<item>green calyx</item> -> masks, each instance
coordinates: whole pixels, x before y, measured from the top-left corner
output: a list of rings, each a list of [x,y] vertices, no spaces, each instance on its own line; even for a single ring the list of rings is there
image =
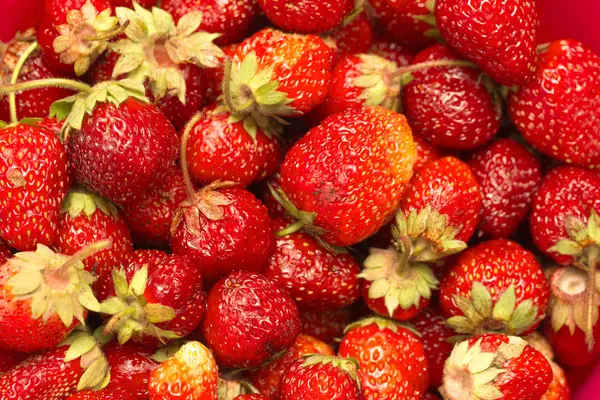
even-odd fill
[[[410,331],[416,335],[420,337],[421,335],[416,328],[412,325],[408,323],[394,320],[386,318],[379,316],[375,316],[371,317],[368,317],[350,324],[345,328],[344,333],[347,333],[354,329],[368,326],[374,324],[376,324],[380,330],[387,329],[397,334],[399,327],[406,329]]]
[[[416,20],[424,23],[430,26],[430,28],[424,31],[424,36],[428,38],[439,40],[443,40],[442,36],[437,26],[437,22],[435,16],[435,8],[436,0],[425,0],[425,6],[430,13],[421,15],[413,15],[412,18]]]
[[[84,371],[77,385],[77,391],[88,389],[95,391],[100,390],[106,387],[110,380],[110,367],[108,362],[100,348],[101,344],[85,330],[77,329],[63,342],[58,346],[70,346],[66,353],[64,361],[69,362],[80,359],[80,366]]]
[[[573,216],[567,216],[564,221],[564,225],[568,238],[560,240],[546,251],[558,253],[564,255],[572,256],[575,260],[574,265],[580,268],[587,269],[597,264],[600,258],[600,218],[595,210],[592,209],[587,223]]]
[[[217,400],[232,400],[236,399],[239,395],[254,394],[259,394],[260,392],[250,383],[246,381],[240,380],[230,379],[232,380],[219,377],[218,383]]]
[[[67,23],[56,27],[60,35],[54,40],[53,45],[54,51],[60,55],[60,62],[67,64],[74,64],[75,73],[79,76],[85,74],[90,66],[103,51],[107,48],[109,39],[117,33],[118,23],[118,19],[111,15],[111,9],[109,8],[100,12],[99,13],[89,0],[78,10],[72,10],[67,13]]]
[[[470,294],[470,298],[456,295],[453,296],[454,302],[464,315],[448,318],[447,324],[459,334],[480,334],[486,332],[500,332],[510,335],[519,335],[526,331],[543,318],[543,315],[538,317],[538,307],[534,305],[530,298],[517,304],[514,285],[510,285],[500,296],[494,304],[490,292],[481,282],[473,282]]]
[[[349,377],[355,381],[359,388],[361,387],[361,382],[358,373],[360,367],[358,361],[353,358],[346,358],[320,354],[312,354],[304,357],[303,367],[309,367],[322,364],[330,364],[335,367],[344,371]]]
[[[353,84],[358,87],[363,88],[360,98],[364,100],[367,106],[381,106],[395,111],[399,111],[400,101],[399,97],[401,85],[402,76],[397,74],[398,66],[396,63],[375,55],[365,54],[359,54],[358,56],[362,62],[356,67],[361,75],[353,80]]]
[[[155,101],[167,96],[177,96],[181,103],[186,104],[186,88],[184,72],[179,65],[186,63],[191,63],[204,68],[212,68],[220,66],[225,53],[212,42],[221,35],[197,30],[202,22],[202,13],[196,10],[185,15],[175,24],[173,18],[168,12],[156,7],[149,11],[134,2],[133,9],[122,7],[116,7],[116,14],[123,25],[127,20],[129,24],[125,30],[126,38],[110,45],[111,50],[122,55],[116,63],[113,73],[114,79],[126,73],[129,78],[142,82],[148,81]]]
[[[176,316],[174,308],[155,303],[148,303],[144,296],[148,278],[148,267],[144,266],[136,272],[128,285],[124,273],[118,270],[113,270],[113,279],[116,296],[105,300],[100,306],[100,311],[104,314],[113,315],[104,328],[105,334],[116,333],[120,344],[124,344],[135,335],[144,335],[153,336],[163,343],[180,337],[177,333],[158,328],[155,324],[169,322]]]
[[[406,311],[413,306],[418,308],[422,298],[430,299],[432,289],[437,289],[439,282],[429,267],[423,263],[409,263],[405,252],[401,256],[395,248],[391,247],[387,249],[370,248],[370,254],[364,261],[364,270],[357,276],[371,282],[368,294],[370,299],[382,299],[391,318],[399,306]]]
[[[83,213],[85,216],[90,217],[98,210],[110,217],[117,218],[118,214],[117,208],[113,203],[99,195],[91,192],[82,186],[76,185],[70,189],[63,203],[62,209],[62,213],[68,213],[71,218],[75,218]]]

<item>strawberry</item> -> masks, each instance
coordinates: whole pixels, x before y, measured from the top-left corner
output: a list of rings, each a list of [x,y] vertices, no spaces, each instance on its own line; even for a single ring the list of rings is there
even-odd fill
[[[148,390],[148,383],[151,373],[159,364],[152,359],[152,350],[134,344],[130,342],[123,345],[118,345],[118,343],[113,341],[103,347],[103,351],[110,366],[111,374],[111,379],[106,389],[115,390],[125,389],[133,394],[135,400],[147,400],[149,395]]]
[[[279,395],[278,400],[303,400],[308,398],[312,400],[364,400],[360,383],[357,373],[358,367],[356,360],[324,355],[315,355],[295,361],[283,376],[279,385]]]
[[[460,57],[447,45],[439,44],[428,48],[416,55],[412,62],[413,71],[405,73],[402,79],[406,83],[402,91],[403,108],[409,122],[415,133],[428,140],[435,146],[464,150],[470,150],[490,140],[498,131],[502,114],[500,100],[493,98],[494,86],[481,76],[481,72],[473,68],[456,66],[445,67],[425,68],[430,63],[440,62],[442,60],[451,60],[460,63]]]
[[[451,400],[474,399],[472,398],[535,400],[540,399],[547,390],[552,379],[552,370],[546,358],[538,351],[524,340],[518,337],[498,334],[486,334],[466,340],[455,346],[450,357],[446,363],[444,371],[444,382],[441,391],[445,399]]]
[[[114,390],[110,389],[104,389],[99,391],[95,391],[87,390],[79,392],[68,397],[66,400],[135,400],[135,397],[131,393],[124,389],[118,389]]]
[[[36,29],[37,40],[41,49],[44,62],[54,70],[69,74],[83,75],[100,54],[107,48],[109,39],[118,33],[118,19],[111,15],[111,0],[75,0],[67,2],[60,0],[43,0],[44,11]]]
[[[110,248],[94,254],[83,261],[86,268],[90,272],[94,267],[98,270],[110,269],[125,256],[134,250],[129,230],[122,215],[114,204],[98,195],[91,193],[81,186],[72,186],[64,201],[59,223],[56,247],[59,252],[66,255],[72,255],[83,248],[95,242],[105,239],[110,239],[113,244]]]
[[[540,184],[542,175],[540,161],[524,146],[513,139],[500,139],[471,154],[468,163],[482,190],[483,206],[479,230],[485,234],[495,238],[506,237],[510,236],[527,216],[534,196]]]
[[[412,322],[421,335],[420,339],[423,343],[427,360],[430,381],[429,386],[432,390],[441,386],[442,382],[443,372],[444,365],[452,350],[453,346],[449,340],[454,336],[454,332],[444,324],[445,320],[441,312],[433,308],[428,308],[419,314]]]
[[[524,339],[537,350],[544,355],[550,364],[553,374],[553,379],[548,389],[540,400],[570,400],[570,388],[565,375],[563,368],[553,361],[554,359],[554,354],[551,346],[547,339],[539,333],[535,332]]]
[[[36,122],[36,125],[42,127],[46,128],[53,132],[58,139],[59,137],[60,139],[62,130],[63,124],[62,122],[53,117],[48,117],[40,120]]]
[[[158,250],[138,250],[127,255],[123,260],[123,269],[100,270],[95,289],[101,304],[102,313],[112,315],[105,326],[105,333],[116,332],[120,345],[130,339],[147,346],[155,347],[170,340],[186,336],[196,328],[202,319],[205,306],[205,295],[202,289],[202,281],[199,269],[191,260],[183,256],[171,255]]]
[[[427,366],[427,361],[423,344],[417,335],[410,329],[386,319],[377,317],[362,320],[348,326],[344,337],[339,347],[338,354],[343,357],[350,357],[357,360],[360,366],[358,374],[362,383],[362,390],[365,400],[373,400],[381,398],[388,400],[421,399],[427,389],[429,380]]]
[[[590,168],[600,168],[600,151],[597,144],[600,139],[600,102],[599,98],[600,88],[600,57],[587,47],[575,40],[562,40],[553,42],[542,48],[533,79],[508,95],[508,110],[511,119],[528,142],[540,151],[556,159]]]
[[[17,124],[1,129],[0,140],[0,169],[3,173],[0,179],[0,218],[3,222],[0,227],[0,234],[9,246],[23,251],[35,249],[36,244],[51,245],[56,239],[60,207],[70,184],[67,169],[67,158],[64,148],[57,137],[49,130],[41,127],[22,124]]]
[[[276,283],[255,272],[237,271],[219,281],[210,291],[202,331],[208,345],[214,353],[219,365],[229,368],[253,368],[259,366],[277,353],[291,347],[300,332],[300,323],[298,309],[289,295],[279,288]]]
[[[374,35],[373,30],[364,11],[356,10],[344,19],[342,23],[336,28],[328,33],[324,38],[325,42],[336,50],[341,54],[345,54],[366,53],[372,44]]]
[[[29,356],[25,353],[20,353],[2,349],[0,352],[0,375],[10,370],[19,364]]]
[[[374,40],[369,50],[369,53],[386,59],[395,62],[399,66],[406,66],[410,64],[414,56],[410,50],[403,46],[385,37],[380,36]]]
[[[300,310],[301,330],[303,334],[312,336],[319,340],[332,345],[336,342],[334,341],[342,337],[345,328],[351,320],[351,314],[350,309],[346,308],[334,309],[323,311],[308,311]]]
[[[435,17],[439,31],[448,44],[468,59],[474,62],[493,79],[505,86],[521,85],[529,81],[534,75],[536,59],[537,33],[539,23],[535,0],[514,0],[491,2],[479,0],[437,0],[435,4]]]
[[[98,390],[105,386],[110,376],[109,366],[95,339],[82,331],[77,331],[55,348],[32,356],[2,375],[0,375],[0,397],[4,400],[48,400],[63,399],[77,391],[87,389]]]
[[[150,400],[184,399],[205,400],[213,400],[217,398],[217,388],[218,370],[214,358],[209,349],[197,341],[193,341],[185,344],[170,358],[165,361],[152,372],[149,384]]]
[[[258,0],[258,3],[264,13],[273,24],[282,30],[303,33],[321,33],[333,29],[341,23],[346,15],[354,10],[355,0],[329,0],[325,1],[311,0],[300,0],[292,2],[285,0]]]
[[[458,334],[476,334],[487,331],[503,332],[513,335],[532,333],[544,317],[550,294],[548,284],[543,271],[533,255],[516,243],[505,239],[495,239],[473,246],[459,255],[451,267],[445,274],[440,285],[440,300],[442,311],[449,318],[448,323]]]
[[[330,116],[296,143],[288,153],[281,167],[281,195],[290,214],[301,221],[296,226],[303,226],[321,239],[335,246],[345,246],[355,244],[376,232],[397,208],[411,175],[416,153],[410,130],[404,116],[380,107],[367,107],[357,110],[350,110]]]
[[[34,352],[53,348],[66,338],[79,322],[84,325],[88,310],[100,312],[100,305],[94,296],[90,287],[95,278],[84,269],[83,259],[97,251],[103,250],[111,245],[109,240],[90,245],[72,256],[57,254],[45,246],[39,244],[36,251],[17,253],[0,267],[0,343],[14,351],[27,352]]]
[[[317,354],[334,355],[334,351],[330,346],[323,342],[310,336],[300,334],[292,346],[280,357],[250,372],[250,378],[255,387],[264,395],[269,399],[277,399],[278,387],[282,377],[290,366],[296,361],[308,355]]]

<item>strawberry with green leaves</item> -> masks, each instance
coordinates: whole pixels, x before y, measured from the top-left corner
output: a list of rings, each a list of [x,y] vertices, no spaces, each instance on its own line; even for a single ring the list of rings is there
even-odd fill
[[[345,16],[353,11],[355,4],[355,0],[328,0],[324,1],[316,0],[299,0],[292,3],[286,0],[258,0],[258,3],[264,13],[274,25],[283,30],[302,33],[322,33],[330,30],[341,24]]]

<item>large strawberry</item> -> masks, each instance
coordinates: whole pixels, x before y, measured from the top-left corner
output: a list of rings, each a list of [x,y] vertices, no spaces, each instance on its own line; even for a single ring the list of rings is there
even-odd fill
[[[481,232],[495,238],[510,236],[527,216],[534,196],[540,184],[542,175],[540,161],[523,145],[513,139],[500,139],[471,154],[468,163],[481,188],[483,201],[483,206],[479,228]]]
[[[98,195],[94,194],[79,186],[72,186],[64,201],[57,234],[56,247],[61,254],[70,255],[95,242],[105,239],[110,239],[113,243],[110,248],[94,254],[83,261],[88,272],[95,268],[99,270],[110,269],[120,262],[124,256],[133,251],[133,245],[129,231],[121,213],[114,204]]]
[[[138,250],[124,257],[122,269],[117,266],[111,270],[102,270],[95,285],[95,290],[100,301],[102,313],[111,315],[105,326],[105,333],[115,332],[121,344],[131,339],[136,342],[155,347],[170,340],[187,336],[198,326],[203,317],[205,305],[205,294],[202,288],[202,279],[198,267],[190,260],[184,256],[172,255],[156,250]]]
[[[255,272],[237,271],[219,281],[210,291],[202,331],[208,345],[214,353],[219,365],[230,368],[257,367],[279,352],[290,348],[300,332],[300,323],[298,309],[289,295],[279,288],[276,283]]]
[[[135,400],[135,397],[128,391],[124,389],[104,389],[99,391],[95,391],[89,390],[81,391],[68,397],[66,400]]]
[[[359,365],[358,374],[362,383],[362,390],[365,400],[372,400],[383,398],[390,400],[421,399],[427,389],[429,380],[425,350],[422,342],[417,335],[411,330],[390,320],[378,317],[373,317],[362,320],[348,326],[346,333],[340,345],[338,352],[341,357],[350,357],[357,360]]]
[[[527,141],[540,151],[556,159],[590,168],[600,167],[600,152],[598,145],[600,138],[600,57],[587,47],[575,40],[562,40],[553,42],[542,48],[534,77],[528,84],[522,85],[516,92],[508,94],[508,108],[510,117]]]
[[[355,244],[376,232],[395,211],[405,190],[411,175],[416,156],[412,135],[405,118],[401,115],[381,107],[367,107],[348,111],[330,116],[296,143],[288,153],[281,167],[281,195],[288,211],[298,220],[296,227],[303,227],[310,233],[335,246],[345,246]]]
[[[66,338],[71,331],[80,323],[84,325],[88,310],[100,312],[100,305],[94,296],[90,286],[95,278],[84,269],[83,259],[97,251],[103,250],[110,245],[110,241],[104,241],[88,246],[71,257],[55,253],[45,246],[39,244],[36,251],[17,253],[0,267],[0,347],[8,347],[13,350],[24,352],[33,352],[53,348]]]
[[[106,388],[113,390],[126,389],[133,394],[136,400],[147,400],[149,395],[148,390],[148,384],[152,371],[160,364],[154,360],[153,350],[129,342],[123,345],[119,345],[115,340],[103,346],[103,351],[110,367],[111,377],[109,384]],[[160,349],[156,354],[161,353],[168,354]]]
[[[332,29],[339,25],[343,21],[344,17],[354,9],[355,0],[297,0],[292,3],[287,0],[258,0],[258,3],[265,14],[273,24],[283,30],[304,33],[322,33]]]
[[[462,400],[479,398],[488,399],[504,399],[539,400],[548,388],[552,380],[552,370],[549,363],[543,355],[524,340],[518,337],[498,334],[487,334],[466,340],[455,346],[453,351],[445,366],[444,373],[444,381],[441,391],[446,400]]]
[[[545,315],[550,295],[549,286],[543,271],[533,254],[523,248],[517,243],[504,239],[494,239],[470,248],[459,255],[451,267],[445,274],[440,285],[440,301],[443,313],[449,317],[448,324],[460,334],[476,334],[488,331],[503,332],[513,335],[529,334],[537,327]]]
[[[438,28],[445,40],[465,57],[474,62],[493,79],[506,86],[521,85],[533,78],[536,60],[537,30],[539,24],[535,1],[531,0],[510,0],[489,2],[482,0],[437,0],[435,4],[435,14]]]

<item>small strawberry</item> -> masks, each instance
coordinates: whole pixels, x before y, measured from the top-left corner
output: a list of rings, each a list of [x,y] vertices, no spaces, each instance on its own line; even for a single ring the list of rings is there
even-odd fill
[[[295,361],[283,376],[279,385],[279,395],[278,400],[303,400],[307,399],[316,400],[364,400],[361,388],[360,380],[357,374],[358,366],[356,360],[324,355],[314,355]]]
[[[534,196],[540,184],[542,175],[540,161],[524,146],[513,139],[500,139],[491,143],[487,146],[471,154],[468,163],[482,190],[483,206],[479,230],[485,234],[495,238],[510,236],[527,216]]]
[[[434,64],[446,60],[461,63],[459,56],[447,45],[439,44],[428,48],[415,56],[411,66],[401,79],[406,83],[402,90],[403,109],[414,132],[431,142],[435,146],[464,150],[472,149],[490,140],[498,131],[502,114],[500,100],[493,97],[494,85],[482,77],[479,70],[469,67],[454,66],[425,68],[429,63]]]
[[[505,86],[521,85],[529,81],[534,75],[536,59],[537,33],[539,23],[535,0],[512,0],[491,2],[480,0],[437,0],[435,4],[435,17],[439,31],[448,44],[469,60],[474,62],[493,79]]]
[[[440,285],[440,302],[443,313],[449,317],[448,323],[458,334],[477,334],[487,331],[503,332],[513,335],[527,334],[533,332],[544,317],[550,294],[548,283],[541,268],[534,255],[516,243],[505,239],[494,239],[474,246],[460,254],[445,275]]]
[[[344,21],[336,28],[328,33],[324,38],[325,42],[333,47],[341,54],[346,54],[367,53],[372,43],[374,34],[373,30],[364,11],[357,10],[344,19]]]
[[[66,400],[135,400],[136,398],[128,391],[124,389],[118,389],[114,390],[110,389],[102,389],[104,390],[97,391],[85,390],[72,395],[66,398]]]
[[[36,251],[17,253],[5,263],[0,266],[0,343],[14,351],[27,352],[34,352],[53,348],[66,338],[79,323],[84,324],[88,310],[100,312],[100,305],[94,296],[90,287],[95,278],[84,269],[83,259],[97,251],[103,250],[110,246],[110,241],[102,241],[88,246],[72,256],[57,254],[45,246],[39,244]]]
[[[408,66],[414,57],[413,53],[405,47],[385,37],[377,37],[369,49],[369,53],[386,59],[396,63],[399,66]]]
[[[113,332],[117,334],[120,345],[131,339],[146,346],[157,347],[162,343],[189,335],[198,326],[203,316],[205,305],[205,294],[202,288],[202,280],[199,270],[193,262],[184,256],[172,255],[156,250],[137,250],[123,258],[123,269],[101,270],[94,288],[101,303],[102,313],[112,315],[105,326],[105,333]]]
[[[122,215],[114,204],[98,195],[94,194],[79,186],[74,186],[69,191],[64,201],[57,234],[56,248],[61,254],[72,255],[91,244],[104,239],[110,239],[113,244],[110,248],[94,254],[83,261],[87,271],[91,271],[93,267],[99,271],[111,268],[133,250],[133,245],[129,231]]]
[[[441,391],[445,400],[462,400],[479,398],[486,399],[504,399],[537,400],[541,398],[548,388],[552,379],[552,370],[546,358],[538,351],[524,340],[518,337],[498,334],[487,334],[463,341],[455,346],[450,357],[446,363],[444,371],[444,382]]]
[[[188,399],[192,400],[215,400],[217,396],[218,369],[214,358],[209,349],[197,341],[193,341],[185,344],[170,358],[165,361],[152,372],[149,387],[150,400]]]
[[[255,387],[264,395],[269,399],[277,399],[278,387],[282,377],[290,366],[296,361],[308,355],[317,354],[334,355],[334,351],[330,346],[323,342],[310,336],[300,334],[292,346],[280,357],[250,372],[250,378]]]
[[[311,336],[328,344],[333,345],[335,341],[343,336],[344,329],[351,322],[351,310],[348,308],[334,309],[323,311],[308,311],[300,310],[301,330],[303,334]]]
[[[107,344],[103,347],[103,351],[110,366],[111,378],[109,383],[106,389],[118,390],[123,388],[133,394],[135,400],[147,400],[149,395],[148,390],[148,384],[152,371],[160,364],[151,358],[153,355],[151,350],[129,342],[123,345],[119,345],[115,340]]]
[[[10,370],[19,364],[28,357],[28,354],[24,353],[13,352],[9,350],[0,349],[0,375]]]
[[[285,0],[258,0],[258,3],[264,13],[274,25],[283,30],[302,33],[322,33],[332,29],[341,24],[345,16],[354,10],[355,0],[328,0],[324,1],[314,0],[299,0],[292,2]]]
[[[425,352],[422,341],[412,330],[390,320],[378,317],[373,317],[362,320],[348,326],[344,337],[339,347],[338,354],[343,357],[350,357],[357,360],[359,365],[358,374],[362,383],[362,390],[365,400],[385,399],[390,400],[413,400],[422,399],[424,394],[427,389],[429,380]]]
[[[508,110],[511,119],[527,141],[540,151],[556,159],[590,168],[600,168],[600,151],[597,145],[600,139],[600,57],[587,47],[575,40],[553,41],[541,51],[533,79],[508,96]]]
[[[277,353],[291,347],[300,332],[300,323],[298,309],[289,295],[279,288],[276,283],[255,272],[237,271],[219,281],[210,291],[202,331],[207,343],[221,366],[229,368],[251,368],[259,366]]]

